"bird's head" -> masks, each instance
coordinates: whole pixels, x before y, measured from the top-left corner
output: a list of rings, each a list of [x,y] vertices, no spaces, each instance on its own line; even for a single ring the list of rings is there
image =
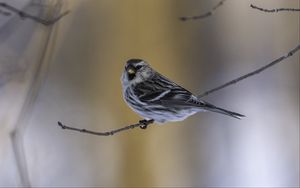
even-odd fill
[[[128,60],[125,66],[125,68],[121,79],[123,86],[127,86],[133,84],[137,84],[142,82],[152,77],[154,70],[150,67],[148,63],[147,64],[144,60],[138,59],[131,59],[129,60]]]

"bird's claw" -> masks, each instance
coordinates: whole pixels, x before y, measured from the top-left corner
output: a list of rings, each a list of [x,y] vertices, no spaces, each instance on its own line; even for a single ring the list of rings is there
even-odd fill
[[[146,120],[140,120],[139,123],[141,124],[140,127],[142,129],[146,129],[148,125],[149,122]]]

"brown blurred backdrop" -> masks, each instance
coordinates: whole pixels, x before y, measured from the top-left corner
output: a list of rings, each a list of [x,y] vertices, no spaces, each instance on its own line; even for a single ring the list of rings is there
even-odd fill
[[[131,58],[141,58],[149,62],[155,69],[196,94],[203,92],[249,72],[265,64],[284,54],[299,44],[299,12],[264,13],[250,8],[250,4],[270,8],[291,7],[300,8],[298,0],[278,0],[252,1],[228,0],[212,16],[202,20],[186,22],[179,21],[178,17],[189,15],[197,15],[207,11],[220,1],[217,0],[64,0],[60,11],[69,10],[72,12],[52,27],[46,27],[27,19],[21,21],[17,15],[1,20],[0,35],[0,186],[21,186],[29,183],[34,186],[152,186],[257,186],[282,187],[299,186],[299,52],[283,62],[256,76],[203,98],[218,106],[244,114],[246,118],[240,120],[213,113],[201,113],[193,116],[182,122],[167,123],[162,126],[152,126],[145,130],[135,129],[110,137],[101,137],[61,130],[56,123],[60,121],[73,126],[87,129],[103,131],[114,129],[137,122],[141,118],[129,109],[122,99],[120,77],[126,61]],[[12,0],[7,2],[31,12],[45,16],[44,5],[50,6],[58,2],[49,0],[43,1],[20,1]],[[17,165],[11,134],[17,127],[19,131],[18,149],[23,148],[21,167]],[[23,168],[23,179],[28,175],[27,182],[21,179],[20,168]]]

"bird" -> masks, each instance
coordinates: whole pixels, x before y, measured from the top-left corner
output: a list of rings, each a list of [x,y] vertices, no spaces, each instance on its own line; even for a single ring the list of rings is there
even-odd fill
[[[126,63],[124,70],[121,77],[123,98],[130,108],[146,120],[143,121],[151,120],[159,124],[164,124],[162,123],[181,121],[196,113],[206,111],[214,112],[229,116],[234,118],[241,119],[244,115],[221,108],[207,102],[198,98],[189,91],[161,74],[155,70],[145,61],[141,59],[129,59]]]

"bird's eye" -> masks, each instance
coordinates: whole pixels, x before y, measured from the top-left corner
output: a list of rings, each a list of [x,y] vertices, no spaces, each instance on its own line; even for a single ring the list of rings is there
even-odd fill
[[[135,77],[136,73],[136,72],[133,68],[129,68],[127,71],[129,80],[131,80]]]
[[[143,67],[141,65],[137,65],[136,68],[138,70]]]

